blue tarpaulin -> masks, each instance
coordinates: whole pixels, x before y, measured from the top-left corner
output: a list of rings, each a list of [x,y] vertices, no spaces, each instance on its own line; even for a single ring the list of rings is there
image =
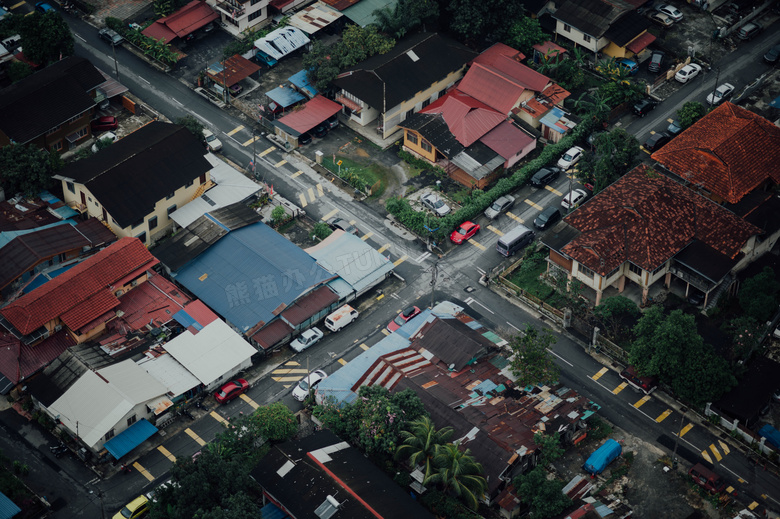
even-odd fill
[[[157,428],[145,419],[141,419],[127,429],[104,444],[104,446],[115,459],[119,459],[157,432]]]
[[[620,444],[616,441],[609,438],[605,443],[590,456],[583,466],[583,469],[587,472],[594,475],[600,474],[611,462],[621,454],[622,448]]]
[[[291,106],[298,102],[306,99],[304,96],[290,86],[280,86],[270,91],[266,92],[266,96],[283,108],[286,108]]]
[[[772,426],[767,424],[762,427],[759,431],[759,435],[766,438],[766,441],[773,445],[777,448],[780,448],[780,432]]]

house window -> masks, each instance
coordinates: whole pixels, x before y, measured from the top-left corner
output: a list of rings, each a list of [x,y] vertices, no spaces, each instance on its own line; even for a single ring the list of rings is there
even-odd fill
[[[85,127],[83,128],[82,128],[76,132],[77,138],[77,140],[86,137],[88,134],[88,129],[89,128]]]
[[[258,18],[263,15],[263,9],[259,9],[248,16],[248,21],[252,21]],[[254,0],[252,0],[252,5],[253,5],[257,2]]]
[[[429,99],[427,99],[422,102],[421,108],[425,108],[427,106],[431,103],[431,100]]]
[[[412,116],[414,113],[414,109],[412,109],[408,111],[404,114],[403,120],[405,120]]]
[[[653,277],[654,276],[664,269],[666,265],[664,262],[663,264],[662,264],[652,272]]]
[[[50,149],[57,151],[61,151],[63,147],[63,142],[64,141],[60,140],[51,145]]]
[[[62,125],[57,125],[59,126],[54,127],[47,131],[47,135],[49,135],[57,131],[62,128]]]
[[[136,238],[137,238],[144,243],[146,243],[146,232],[143,232],[136,236]]]
[[[175,192],[171,192],[170,194],[166,196],[167,201],[168,200],[174,197],[175,196]]]
[[[138,221],[133,223],[131,226],[133,229],[143,224],[144,220],[142,219]]]
[[[229,23],[237,27],[239,27],[239,25],[238,21],[234,20],[230,17],[224,16],[226,17],[222,17],[222,21],[228,22]]]
[[[158,221],[157,216],[153,216],[153,217],[149,219],[148,224],[148,229],[151,230],[157,227]]]
[[[135,414],[127,419],[127,425],[128,427],[132,425],[136,422],[137,418]]]
[[[636,274],[637,275],[641,276],[642,272],[642,269],[636,265],[630,262],[629,263],[629,271]]]
[[[417,134],[413,133],[414,132],[407,131],[406,136],[408,141],[413,144],[417,145],[418,143],[418,139]]]
[[[591,42],[591,38],[590,36],[585,34],[584,36],[583,34],[583,40],[586,42]]]
[[[171,214],[177,210],[177,205],[171,205],[167,210],[167,215],[170,219]]]
[[[592,279],[594,276],[595,272],[587,267],[580,263],[579,262],[578,267],[579,273],[584,276],[588,277]]]
[[[204,184],[206,181],[206,176],[207,175],[203,174],[199,176],[199,182],[200,184]]]
[[[194,182],[194,179],[191,179],[191,180],[186,183],[188,184],[185,184],[185,188],[188,188],[192,186]]]
[[[71,193],[75,194],[75,187],[73,183],[71,182],[66,182],[67,187],[68,189]]]
[[[621,267],[617,267],[611,271],[606,277],[608,279],[612,277],[613,275],[617,273],[620,268]]]
[[[563,30],[565,31],[563,32],[571,32],[571,26],[567,24],[564,24]]]
[[[105,436],[105,441],[107,441],[114,437],[115,434],[114,429],[110,429]]]
[[[432,152],[432,148],[431,144],[426,141],[427,140],[422,139],[420,145],[422,149],[428,152]]]

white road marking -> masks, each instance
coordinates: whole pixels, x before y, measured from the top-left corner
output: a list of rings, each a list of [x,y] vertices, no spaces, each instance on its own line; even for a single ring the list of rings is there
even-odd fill
[[[469,304],[475,303],[479,305],[492,314],[496,314],[494,312],[484,305],[478,301],[473,298],[470,297],[463,301],[465,302],[464,303],[471,305]]]
[[[418,263],[422,263],[427,257],[431,256],[431,254],[430,252],[426,252],[424,253],[423,253],[419,256],[412,261],[414,261]]]
[[[507,321],[507,324],[511,327],[515,329],[516,331],[520,332],[521,330]]]
[[[547,351],[552,354],[559,358],[560,360],[564,362],[570,366],[573,366],[573,364],[569,362],[559,355],[548,348]]]

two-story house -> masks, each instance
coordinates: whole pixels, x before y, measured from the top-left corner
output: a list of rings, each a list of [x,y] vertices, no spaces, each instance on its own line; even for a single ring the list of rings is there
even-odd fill
[[[148,246],[171,229],[174,223],[170,216],[174,211],[201,195],[212,185],[209,174],[212,166],[205,156],[207,152],[201,141],[183,126],[155,121],[139,129],[90,157],[68,165],[54,177],[62,182],[65,202],[83,213],[101,219],[118,237],[135,236]]]
[[[219,14],[219,18],[226,30],[235,36],[239,36],[249,29],[250,29],[269,20],[269,0],[207,0],[207,3]]]
[[[30,144],[49,150],[64,152],[83,142],[91,136],[90,124],[96,105],[97,88],[107,80],[87,59],[71,55],[47,67],[0,91],[0,147],[15,144],[21,145]]]

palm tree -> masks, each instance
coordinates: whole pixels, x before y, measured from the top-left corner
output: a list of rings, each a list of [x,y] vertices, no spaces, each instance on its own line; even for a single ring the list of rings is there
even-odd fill
[[[412,466],[425,465],[425,481],[430,477],[433,471],[433,460],[438,448],[447,441],[453,432],[452,427],[445,427],[437,431],[435,425],[429,417],[423,416],[416,420],[409,422],[408,429],[400,432],[402,443],[396,451],[396,458],[407,459]]]
[[[444,490],[452,493],[461,499],[469,508],[476,510],[479,500],[487,489],[487,483],[484,477],[480,475],[483,471],[482,465],[475,460],[469,449],[460,450],[458,443],[450,443],[439,447],[433,461],[437,471],[427,479],[424,484],[431,482],[438,483]]]

